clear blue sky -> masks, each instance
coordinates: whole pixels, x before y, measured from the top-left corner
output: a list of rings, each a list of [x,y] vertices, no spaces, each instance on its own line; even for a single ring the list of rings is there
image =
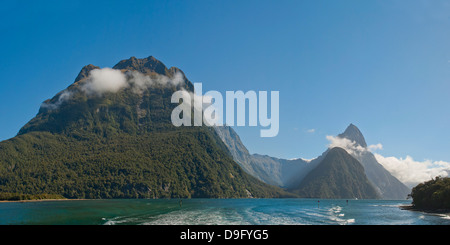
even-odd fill
[[[277,138],[260,139],[258,128],[235,128],[251,152],[286,158],[312,158],[322,153],[327,145],[326,135],[335,135],[343,131],[352,122],[360,128],[369,144],[383,143],[382,155],[402,157],[409,155],[418,160],[428,159],[450,161],[450,3],[446,1],[359,1],[299,1],[181,1],[3,1],[0,8],[0,59],[0,141],[13,137],[26,122],[35,116],[41,103],[70,85],[83,65],[92,64],[102,67],[111,67],[119,61],[134,56],[141,58],[153,55],[169,67],[176,66],[183,70],[192,82],[203,82],[203,90],[255,90],[280,91],[280,132]]]

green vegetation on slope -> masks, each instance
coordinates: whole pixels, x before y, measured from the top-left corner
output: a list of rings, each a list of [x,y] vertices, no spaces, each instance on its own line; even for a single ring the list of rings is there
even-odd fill
[[[184,128],[171,132],[153,133],[137,136],[122,134],[110,138],[96,137],[89,138],[82,141],[61,135],[42,132],[32,132],[0,143],[0,191],[31,194],[56,193],[68,198],[155,198],[200,197],[226,198],[235,197],[248,197],[246,189],[255,197],[280,197],[280,190],[261,183],[245,173],[214,141],[212,134],[204,130]]]
[[[65,199],[63,196],[54,194],[41,194],[33,195],[27,194],[7,193],[0,193],[0,201],[15,201],[34,200],[39,200],[58,199]]]
[[[343,198],[374,199],[379,198],[376,191],[367,178],[364,172],[364,169],[360,163],[346,152],[344,149],[336,147],[330,150],[320,164],[306,176],[297,188],[292,189],[293,192],[298,194],[302,197],[313,198],[319,198],[336,199]]]
[[[138,93],[129,88],[116,93],[105,93],[101,95],[90,96],[80,91],[80,86],[87,81],[84,75],[65,91],[71,94],[70,98],[61,103],[61,92],[42,106],[37,116],[24,126],[16,137],[0,143],[0,192],[28,194],[42,194],[49,193],[58,194],[68,198],[183,198],[198,197],[221,198],[274,197],[290,195],[279,188],[267,185],[247,174],[235,163],[226,147],[211,127],[173,127],[170,118],[171,112],[176,105],[170,102],[173,92],[181,88],[189,90],[193,85],[188,81],[178,87],[161,85],[155,85]],[[120,63],[130,69],[146,71],[150,69],[149,74],[154,75],[150,68],[155,67],[166,75],[178,69],[162,69],[161,63],[153,58],[139,60],[135,59]],[[80,74],[88,74],[87,69],[94,69],[94,66],[86,66]]]
[[[413,198],[413,203],[414,208],[426,210],[436,210],[443,209],[450,210],[450,178],[442,178],[436,177],[436,178],[418,185],[412,189],[411,197]]]

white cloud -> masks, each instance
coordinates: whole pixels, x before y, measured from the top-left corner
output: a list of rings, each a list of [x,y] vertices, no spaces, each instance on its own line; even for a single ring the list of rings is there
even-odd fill
[[[147,88],[152,85],[156,83],[152,78],[151,80],[150,76],[146,76],[143,74],[139,72],[135,71],[131,71],[126,73],[126,74],[129,78],[129,82],[132,86],[133,90],[133,92],[137,93],[141,93]]]
[[[379,143],[375,145],[369,145],[368,148],[370,151],[382,150],[383,149],[383,145]]]
[[[437,176],[446,177],[450,174],[450,163],[442,161],[430,161],[432,160],[418,161],[414,160],[411,156],[406,156],[406,158],[386,157],[376,153],[374,155],[379,163],[394,176],[404,183],[410,187],[412,187],[422,182],[427,181]]]
[[[122,89],[129,86],[127,82],[126,76],[119,70],[108,68],[104,68],[102,69],[95,69],[91,71],[87,82],[81,87],[82,91],[88,94],[93,94],[100,95],[106,92],[117,92]]]
[[[183,74],[180,72],[176,72],[178,73],[175,73],[174,77],[170,80],[170,84],[176,86],[185,82]]]
[[[172,86],[176,86],[185,82],[184,75],[180,72],[175,73],[172,78],[162,75],[157,74],[152,76],[145,75],[137,71],[128,71],[123,73],[119,70],[108,68],[104,68],[100,69],[95,69],[90,72],[86,82],[80,86],[80,91],[90,96],[94,95],[98,96],[104,93],[109,92],[115,93],[120,91],[122,89],[131,87],[131,91],[135,93],[141,93],[146,89],[155,85]],[[67,89],[60,93],[57,101],[53,103],[45,102],[40,107],[51,110],[57,109],[62,104],[72,98],[75,91]]]
[[[299,158],[302,160],[309,163],[310,162],[318,158],[304,159],[306,158]]]
[[[167,86],[171,85],[175,86],[184,82],[184,76],[178,71],[172,78],[162,75],[156,74],[158,75],[149,76],[136,71],[129,71],[124,74],[119,70],[108,68],[103,68],[101,69],[95,69],[90,72],[87,82],[81,87],[82,91],[89,95],[100,95],[106,92],[117,92],[125,88],[131,87],[133,92],[138,93],[142,93],[146,89],[154,85],[160,85]]]
[[[313,129],[309,129],[305,132],[309,133],[313,133],[317,130]]]
[[[157,74],[151,77],[152,76],[145,75],[137,71],[130,71],[125,74],[128,76],[128,82],[132,88],[132,91],[136,93],[141,93],[145,90],[154,85],[160,85],[167,86],[171,85],[176,86],[185,82],[184,76],[181,72],[177,72],[172,78],[162,75]]]
[[[327,147],[331,149],[331,148],[338,147],[345,149],[349,154],[359,154],[368,150],[367,148],[363,147],[355,142],[350,140],[346,138],[342,138],[333,136],[326,136],[326,139],[330,141],[330,142]]]
[[[71,98],[73,94],[71,91],[65,90],[59,95],[59,96],[58,100],[54,103],[44,103],[40,106],[46,109],[52,110],[56,109],[63,103]]]
[[[405,158],[385,157],[378,153],[374,153],[376,160],[388,171],[395,177],[409,187],[413,187],[420,183],[427,181],[437,176],[446,177],[450,175],[450,163],[443,161],[430,161],[432,160],[418,161],[414,160],[411,156],[406,156]],[[330,142],[327,148],[339,147],[344,148],[350,155],[357,156],[365,152],[371,152],[384,149],[382,144],[370,145],[366,148],[361,146],[355,142],[345,138],[330,136],[325,136]]]
[[[352,141],[346,138],[337,137],[333,136],[326,136],[327,140],[331,141],[328,145],[328,149],[329,148],[339,147],[344,149],[351,154],[358,154],[369,151],[371,152],[376,150],[380,150],[383,149],[383,145],[379,143],[374,145],[370,145],[366,147],[364,147],[358,144],[354,141]]]

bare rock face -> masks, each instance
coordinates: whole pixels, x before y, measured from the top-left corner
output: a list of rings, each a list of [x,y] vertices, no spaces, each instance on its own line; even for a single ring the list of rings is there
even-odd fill
[[[131,70],[138,71],[144,74],[159,73],[157,74],[166,75],[170,75],[170,73],[168,69],[163,63],[152,56],[142,59],[137,59],[136,57],[132,57],[129,59],[123,60],[121,61],[113,67],[113,69],[124,70]]]

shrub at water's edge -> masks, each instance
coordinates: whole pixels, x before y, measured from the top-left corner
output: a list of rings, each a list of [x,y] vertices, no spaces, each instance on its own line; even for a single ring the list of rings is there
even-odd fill
[[[15,201],[34,200],[39,200],[58,199],[67,199],[62,196],[57,194],[38,194],[34,195],[28,194],[8,193],[0,193],[0,201]]]
[[[450,210],[450,178],[444,178],[436,177],[436,178],[418,185],[412,189],[411,197],[413,198],[412,204],[414,209],[429,210],[435,210],[433,211],[442,210]]]

